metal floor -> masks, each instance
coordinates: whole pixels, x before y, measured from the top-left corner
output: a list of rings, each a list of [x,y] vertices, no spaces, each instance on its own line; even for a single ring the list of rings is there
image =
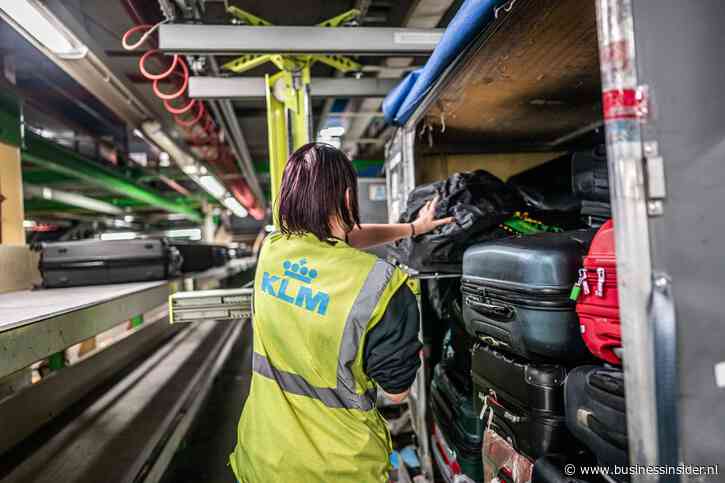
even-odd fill
[[[237,483],[227,463],[228,458],[236,443],[236,429],[238,420],[249,390],[251,373],[252,335],[252,323],[247,323],[244,327],[240,337],[233,347],[225,364],[219,373],[209,393],[207,401],[197,417],[191,430],[182,443],[163,478],[161,483]]]

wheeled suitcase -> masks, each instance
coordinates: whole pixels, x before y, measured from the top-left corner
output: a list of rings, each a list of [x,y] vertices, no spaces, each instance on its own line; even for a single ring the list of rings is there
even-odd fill
[[[184,273],[198,272],[207,270],[215,266],[219,257],[219,251],[216,245],[200,243],[186,242],[175,242],[171,243],[180,253],[183,259],[181,270]]]
[[[481,451],[482,437],[482,423],[475,409],[470,393],[461,393],[450,380],[443,366],[439,364],[434,368],[431,386],[431,394],[430,398],[431,412],[438,428],[439,437],[445,444],[439,442],[443,447],[447,461],[455,460],[458,464],[453,466],[453,476],[460,474],[465,475],[474,481],[482,481]],[[456,466],[460,471],[456,474]]]
[[[485,482],[493,482],[497,480],[501,483],[530,483],[532,480],[532,472],[533,462],[527,457],[518,452],[507,439],[492,428],[488,428],[484,433],[482,453],[483,457],[484,477]]]
[[[566,369],[561,365],[531,363],[505,354],[483,344],[478,344],[472,355],[472,376],[476,409],[486,422],[490,417],[492,425],[500,435],[510,439],[515,449],[532,459],[549,454],[569,454],[577,449],[571,442],[571,436],[566,426],[564,411],[564,384]]]
[[[167,241],[162,239],[139,239],[135,240],[112,241],[88,240],[64,242],[42,243],[39,267],[43,280],[43,287],[50,288],[121,283],[160,280],[175,276],[178,272],[182,262],[181,257],[177,249],[169,245]]]
[[[561,461],[555,458],[549,457],[541,457],[535,461],[533,466],[532,483],[592,483],[592,480],[599,482],[599,478],[587,476],[588,480],[583,480],[576,477],[581,476],[581,471],[576,471],[585,464],[588,466],[596,466],[593,462],[588,461],[577,464]],[[573,473],[567,476],[567,471]]]
[[[577,274],[594,232],[593,230],[579,230],[561,233],[546,233],[518,238],[503,239],[471,246],[464,254],[462,283],[464,320],[469,334],[504,351],[513,353],[532,360],[574,363],[591,357],[582,340],[574,302],[570,298],[570,292],[577,279]]]
[[[600,464],[624,466],[628,465],[628,448],[624,383],[623,372],[619,369],[596,366],[581,366],[574,369],[568,374],[565,384],[566,423],[573,435],[595,454]]]
[[[614,227],[611,219],[599,229],[590,246],[588,255],[584,258],[583,267],[580,271],[574,294],[578,296],[576,310],[579,316],[583,340],[591,352],[599,358],[616,365],[621,365],[621,331],[617,282],[616,259],[614,248]]]

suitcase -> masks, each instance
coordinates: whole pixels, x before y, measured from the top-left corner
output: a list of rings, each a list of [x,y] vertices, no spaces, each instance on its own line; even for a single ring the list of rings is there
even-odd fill
[[[451,463],[445,466],[453,471],[453,477],[458,474],[465,475],[473,481],[482,481],[481,453],[482,435],[482,423],[475,409],[470,393],[462,393],[452,384],[441,363],[434,368],[431,389],[430,403],[432,416],[437,428],[438,437],[433,446],[440,446],[437,450],[443,454],[445,461],[456,461],[455,465]],[[445,474],[445,467],[441,471]]]
[[[609,180],[606,153],[596,150],[589,152],[577,152],[572,155],[572,188],[574,193],[578,198],[591,201],[610,202]]]
[[[470,394],[472,390],[471,373],[471,352],[474,345],[475,341],[466,330],[462,315],[462,311],[460,299],[456,298],[449,303],[449,311],[451,315],[450,324],[450,328],[444,339],[442,355],[442,362],[445,368],[445,371],[449,378],[460,391],[464,393]]]
[[[504,351],[513,353],[532,360],[575,363],[591,357],[582,340],[575,305],[570,298],[570,291],[577,279],[577,274],[594,232],[593,230],[579,230],[561,233],[544,233],[525,237],[503,239],[472,246],[465,252],[462,277],[463,313],[466,326],[471,335]]]
[[[212,262],[214,267],[218,267],[226,265],[229,260],[228,251],[227,247],[219,245],[212,245]]]
[[[583,267],[580,271],[577,286],[578,296],[576,310],[579,316],[583,340],[591,352],[599,358],[616,365],[621,365],[621,332],[616,267],[616,258],[614,248],[614,227],[611,219],[599,229],[590,246],[588,255],[584,258]]]
[[[180,253],[183,259],[183,263],[180,270],[185,273],[204,271],[216,266],[215,257],[219,257],[217,246],[209,244],[186,242],[173,242],[172,246],[176,248]]]
[[[581,200],[581,209],[580,213],[581,221],[586,225],[592,228],[598,228],[611,218],[611,207],[610,203],[597,201]]]
[[[564,384],[566,369],[561,365],[531,363],[509,356],[483,344],[479,344],[474,350],[472,356],[472,375],[476,409],[485,422],[491,417],[491,425],[499,434],[511,441],[515,450],[533,459],[549,454],[573,454],[578,448],[571,444],[572,438],[566,426],[564,410]]]
[[[169,245],[167,241],[162,239],[138,239],[136,240],[112,241],[90,240],[64,242],[42,243],[39,267],[43,280],[43,286],[47,288],[109,284],[160,280],[176,276],[183,261],[177,249]]]
[[[484,471],[484,482],[491,482],[497,481],[501,483],[528,483],[532,481],[532,472],[533,462],[528,458],[515,450],[509,441],[503,436],[498,433],[492,428],[488,428],[484,433],[483,446],[482,450]]]
[[[574,369],[568,374],[565,384],[566,423],[573,435],[595,454],[600,464],[628,466],[628,449],[624,384],[623,372],[619,369],[596,366],[581,366]]]

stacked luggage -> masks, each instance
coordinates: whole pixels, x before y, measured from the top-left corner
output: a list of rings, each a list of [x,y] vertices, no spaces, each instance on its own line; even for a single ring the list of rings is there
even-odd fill
[[[572,186],[574,194],[581,200],[581,215],[583,222],[592,227],[598,227],[611,217],[609,182],[607,160],[602,146],[590,152],[577,152],[572,157]]]
[[[225,246],[210,244],[175,241],[173,245],[181,254],[183,258],[183,263],[180,270],[185,273],[204,271],[215,267],[224,266],[229,260],[228,250]]]
[[[464,319],[468,332],[477,339],[472,358],[472,374],[476,407],[484,423],[483,460],[486,479],[495,477],[518,483],[531,481],[535,460],[544,457],[553,457],[563,461],[575,461],[583,451],[574,441],[566,424],[564,386],[567,373],[572,366],[592,359],[581,337],[575,305],[569,296],[571,288],[577,281],[578,270],[594,234],[592,230],[578,230],[562,233],[544,233],[526,237],[505,239],[472,246],[464,253],[462,287]]]

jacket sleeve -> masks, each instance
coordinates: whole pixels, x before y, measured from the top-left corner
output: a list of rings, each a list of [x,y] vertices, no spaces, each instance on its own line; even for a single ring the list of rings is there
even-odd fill
[[[419,340],[419,311],[415,297],[407,285],[403,284],[393,296],[382,318],[374,328],[367,334],[364,350],[364,369],[367,375],[389,394],[399,394],[410,388],[421,362],[419,353],[422,346]]]

